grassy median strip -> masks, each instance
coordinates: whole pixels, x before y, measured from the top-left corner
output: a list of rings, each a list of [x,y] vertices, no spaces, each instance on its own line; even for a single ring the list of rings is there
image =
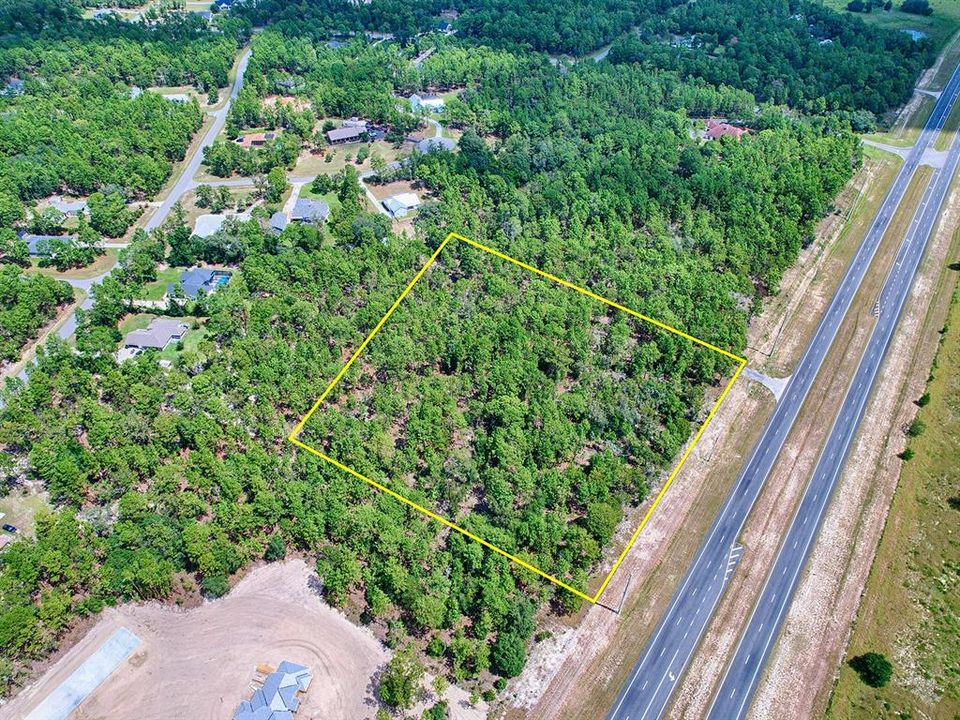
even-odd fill
[[[911,438],[899,484],[865,592],[864,599],[848,652],[848,659],[870,652],[882,653],[894,666],[891,682],[883,688],[868,687],[848,664],[843,665],[828,711],[829,718],[898,717],[955,718],[960,714],[960,646],[956,642],[960,612],[960,543],[957,524],[960,519],[960,471],[955,460],[960,454],[960,378],[955,371],[960,364],[960,302],[955,292],[926,394],[916,400],[922,407],[906,433]],[[960,231],[954,237],[954,249],[960,242]]]

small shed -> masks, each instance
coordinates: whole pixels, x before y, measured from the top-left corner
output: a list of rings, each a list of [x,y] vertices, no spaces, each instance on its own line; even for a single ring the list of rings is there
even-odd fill
[[[276,234],[282,233],[287,226],[289,221],[286,214],[281,211],[277,211],[271,216],[269,222],[269,229]]]

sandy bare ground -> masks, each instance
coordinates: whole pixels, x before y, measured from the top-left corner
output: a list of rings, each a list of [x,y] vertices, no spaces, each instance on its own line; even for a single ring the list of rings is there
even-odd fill
[[[127,627],[143,641],[139,649],[80,706],[72,717],[78,720],[144,720],[178,718],[221,720],[230,717],[241,700],[249,697],[257,665],[275,665],[285,659],[309,666],[315,676],[297,716],[300,720],[316,718],[351,720],[374,717],[376,710],[369,681],[388,659],[388,653],[374,637],[322,602],[313,588],[313,575],[302,560],[263,566],[248,574],[227,597],[187,611],[158,603],[126,605],[106,610],[95,627],[39,680],[26,688],[0,711],[0,718],[23,718],[119,627]]]
[[[376,680],[392,653],[369,632],[323,602],[318,592],[319,580],[302,559],[260,566],[244,577],[226,597],[186,611],[162,603],[130,604],[105,610],[90,631],[58,660],[39,680],[27,686],[0,711],[0,720],[19,720],[32,710],[120,627],[125,627],[141,638],[140,648],[71,714],[71,720],[223,719],[231,717],[238,704],[254,691],[257,665],[277,666],[284,659],[311,667],[313,679],[296,716],[300,720],[365,720],[374,718],[378,707],[375,697]],[[451,685],[445,693],[452,720],[484,720],[488,711],[487,703],[469,704],[469,692]],[[428,675],[423,682],[422,700],[410,711],[418,716],[436,701]]]
[[[956,186],[919,274],[891,348],[890,361],[883,367],[878,388],[867,409],[871,422],[859,436],[827,514],[824,525],[786,621],[783,632],[758,691],[751,718],[822,716],[847,644],[899,476],[901,461],[896,457],[905,445],[903,429],[917,413],[913,400],[923,392],[937,346],[936,335],[947,312],[954,272],[942,268],[955,258],[955,248],[951,253],[951,237],[960,223],[960,194]]]

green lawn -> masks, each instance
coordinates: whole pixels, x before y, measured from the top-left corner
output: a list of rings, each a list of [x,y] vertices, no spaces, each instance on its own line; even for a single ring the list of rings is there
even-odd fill
[[[119,251],[114,248],[107,248],[102,255],[97,256],[91,264],[83,267],[70,269],[64,272],[59,272],[53,267],[41,268],[37,258],[31,258],[31,268],[26,272],[38,272],[54,278],[63,280],[76,279],[86,279],[98,276],[107,272],[116,264]]]
[[[182,341],[183,350],[196,349],[204,335],[204,329],[198,322],[198,318],[191,316],[185,316],[177,319],[189,325],[191,329],[185,334]],[[120,323],[118,329],[124,337],[130,332],[141,329],[145,329],[153,319],[160,316],[149,313],[137,313],[126,316]],[[158,359],[174,361],[182,351],[179,347],[180,343],[172,343],[158,353]]]
[[[32,537],[34,533],[35,516],[41,509],[49,509],[49,504],[45,492],[36,494],[15,489],[7,496],[0,498],[0,510],[4,515],[0,523],[13,525],[19,529],[17,535]]]
[[[168,283],[179,280],[182,268],[168,268],[157,272],[157,280],[151,283],[147,284],[141,294],[141,299],[148,300],[161,300],[166,292]]]
[[[173,343],[169,345],[160,352],[158,358],[174,362],[183,351],[192,350],[196,350],[205,335],[205,330],[201,325],[190,329],[185,335],[181,343]],[[187,322],[193,322],[195,325],[195,318],[183,318]]]
[[[327,203],[332,211],[340,205],[339,199],[336,193],[332,192],[321,194],[313,192],[310,183],[303,185],[300,192],[299,197],[309,199],[320,200]]]
[[[922,16],[905,13],[895,9],[890,12],[875,10],[870,13],[855,13],[867,23],[875,26],[898,31],[909,29],[922,31],[929,36],[939,52],[960,28],[960,2],[956,0],[930,0],[930,5],[934,11],[930,16]],[[823,4],[841,12],[846,12],[847,0],[820,0]],[[902,0],[894,0],[894,8],[898,8]]]
[[[124,336],[133,331],[138,330],[145,329],[154,318],[159,316],[151,314],[141,313],[126,316],[120,323],[118,327],[119,332]]]

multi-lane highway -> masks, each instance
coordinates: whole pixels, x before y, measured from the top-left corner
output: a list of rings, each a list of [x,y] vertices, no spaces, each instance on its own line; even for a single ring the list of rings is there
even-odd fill
[[[783,544],[715,698],[708,717],[715,720],[734,720],[745,716],[773,643],[778,634],[835,487],[864,412],[926,246],[937,224],[941,208],[960,160],[960,141],[955,140],[942,169],[936,171],[925,192],[882,291],[879,306],[879,317],[857,370]]]
[[[926,151],[930,149],[960,93],[960,68],[956,69],[892,185],[759,440],[645,650],[626,681],[609,716],[610,720],[651,720],[662,716],[703,634],[740,556],[737,538],[788,435],[882,239]],[[771,608],[789,606],[788,589],[791,593],[812,542],[849,443],[837,438],[838,433],[852,436],[863,408],[848,395],[828,444],[825,463],[818,466],[815,478],[824,472],[823,492],[808,492],[810,506],[795,518],[807,534],[789,535],[773,572],[783,575],[783,587],[773,574],[763,594]],[[915,268],[914,255],[919,260],[956,164],[956,146],[942,169],[935,174],[928,186],[919,215],[901,246],[896,263],[884,291],[881,314],[864,363],[880,365],[887,342],[873,342],[882,335],[880,327],[894,328],[903,300],[899,292],[909,290]],[[771,627],[764,611],[753,616],[731,669],[739,662],[744,669],[728,672],[710,717],[729,719],[745,712],[777,628]],[[875,369],[872,375],[858,373],[853,385],[865,401],[876,375]],[[782,620],[782,608],[771,616]],[[721,703],[724,693],[733,706]]]

